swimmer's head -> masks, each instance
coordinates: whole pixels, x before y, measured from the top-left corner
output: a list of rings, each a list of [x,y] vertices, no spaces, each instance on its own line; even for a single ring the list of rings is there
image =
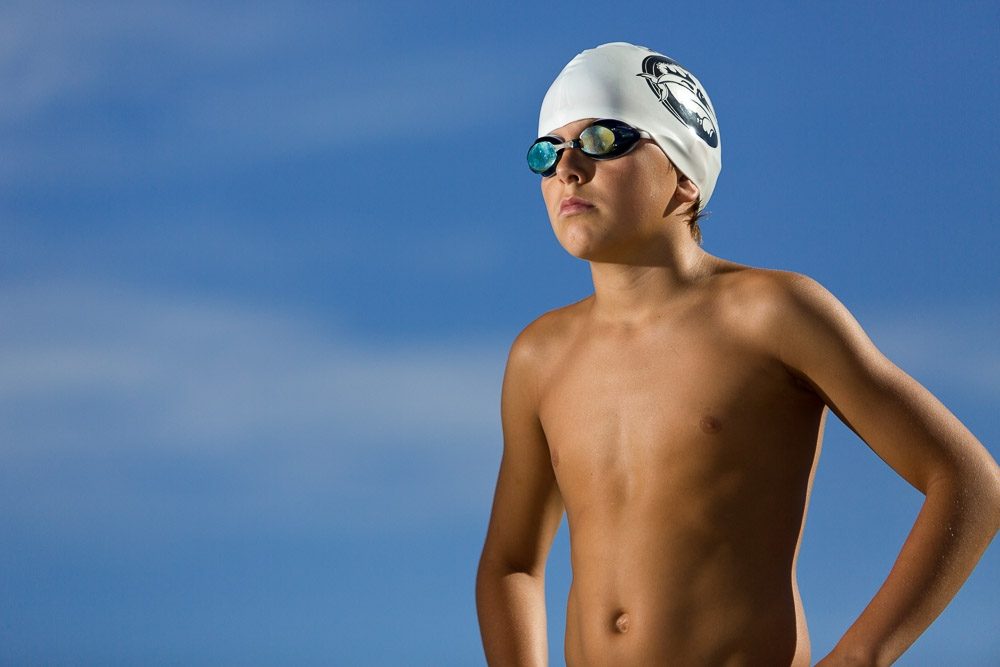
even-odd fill
[[[539,119],[538,137],[544,136],[569,123],[588,118],[608,118],[622,121],[647,132],[681,173],[699,187],[701,208],[707,203],[713,192],[721,167],[721,144],[714,109],[700,82],[689,72],[669,58],[644,47],[618,42],[603,45],[580,53],[561,72],[549,89],[543,101]]]

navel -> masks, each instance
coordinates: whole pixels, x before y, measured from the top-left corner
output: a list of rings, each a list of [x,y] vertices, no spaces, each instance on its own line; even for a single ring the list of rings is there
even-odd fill
[[[623,612],[618,615],[615,621],[615,627],[618,632],[622,634],[627,633],[629,628],[630,622],[630,618],[628,614]]]
[[[700,420],[700,427],[703,432],[707,434],[718,434],[722,429],[722,424],[717,418],[707,415]]]

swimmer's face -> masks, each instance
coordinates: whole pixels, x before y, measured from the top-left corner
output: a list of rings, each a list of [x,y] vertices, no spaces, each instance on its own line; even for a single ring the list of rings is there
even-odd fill
[[[541,179],[542,193],[554,232],[565,249],[574,256],[593,261],[636,261],[636,252],[646,253],[657,247],[656,239],[661,239],[665,228],[664,219],[683,201],[678,201],[678,172],[659,147],[651,140],[644,139],[629,153],[619,158],[601,161],[593,160],[577,149],[565,149],[551,177]],[[583,119],[566,125],[550,133],[565,140],[574,139],[596,119]]]

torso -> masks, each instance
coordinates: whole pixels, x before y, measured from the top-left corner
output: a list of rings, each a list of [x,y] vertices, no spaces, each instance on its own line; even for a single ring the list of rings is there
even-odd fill
[[[809,643],[793,571],[825,413],[823,403],[778,358],[779,343],[768,330],[767,278],[748,270],[717,276],[664,309],[657,317],[632,328],[594,319],[592,298],[543,317],[536,325],[546,349],[544,366],[539,368],[538,411],[569,523],[573,579],[568,605],[565,653],[569,667],[589,665],[809,665]]]

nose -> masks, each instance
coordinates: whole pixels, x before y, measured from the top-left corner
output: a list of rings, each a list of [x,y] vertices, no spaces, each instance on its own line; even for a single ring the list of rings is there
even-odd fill
[[[567,146],[563,150],[559,161],[556,166],[555,172],[555,176],[565,182],[573,181],[580,182],[588,181],[591,177],[594,166],[594,161],[586,156],[578,147],[573,147]]]

